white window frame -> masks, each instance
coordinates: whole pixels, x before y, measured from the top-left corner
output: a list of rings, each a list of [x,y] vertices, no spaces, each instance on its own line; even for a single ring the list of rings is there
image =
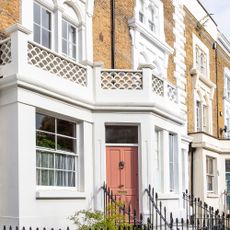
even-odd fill
[[[205,104],[203,104],[202,107],[202,130],[205,132],[209,132],[209,124],[208,126],[209,122],[209,118],[208,114],[209,116],[208,106]]]
[[[198,99],[196,102],[196,131],[198,132],[202,131],[202,105],[200,101]]]
[[[156,32],[155,17],[155,9],[151,6],[150,5],[148,9],[149,13],[148,11],[149,15],[148,20],[148,25],[150,30],[155,33]]]
[[[176,147],[177,141],[177,135],[173,133],[169,133],[168,138],[169,136],[169,192],[171,193],[175,193],[177,189],[177,182],[176,180],[178,173],[177,167],[178,163],[178,158],[176,154],[177,154],[177,145]]]
[[[36,117],[38,113],[39,114],[51,117],[55,119],[55,133],[36,129],[36,135],[38,131],[39,132],[43,132],[43,133],[55,135],[55,149],[45,147],[37,146],[36,144],[36,169],[40,170],[45,169],[43,170],[47,169],[42,167],[37,167],[37,151],[52,153],[54,154],[54,156],[59,154],[62,155],[68,156],[72,156],[76,159],[74,161],[75,163],[75,168],[74,172],[75,176],[74,186],[59,186],[55,184],[56,185],[44,185],[38,184],[37,179],[38,179],[36,175],[36,184],[38,188],[49,188],[53,189],[68,188],[74,188],[78,190],[79,190],[80,182],[80,168],[79,161],[80,163],[79,144],[79,130],[78,126],[79,124],[74,121],[61,117],[57,116],[53,116],[53,115],[42,112],[36,112]],[[70,137],[65,135],[59,134],[57,134],[57,122],[58,118],[60,120],[64,120],[75,124],[75,137]],[[71,152],[57,149],[57,139],[58,135],[60,137],[67,137],[71,139],[75,140],[75,152]],[[57,170],[54,165],[54,171],[69,171],[65,169],[63,170]]]
[[[193,68],[195,68],[198,72],[200,74],[204,77],[208,79],[210,79],[210,67],[209,62],[210,64],[209,55],[209,50],[205,44],[194,34],[193,35]],[[202,54],[201,56],[202,53],[204,57],[203,64],[201,61]]]
[[[201,95],[196,97],[194,109],[195,109],[195,131],[198,132],[203,132],[210,133],[210,108],[208,102],[207,103],[203,95]]]
[[[139,17],[138,18],[141,23],[144,23],[144,0],[140,0],[138,1],[139,5],[139,9],[138,14]]]
[[[63,53],[63,42],[62,44],[62,48],[61,50],[63,55],[64,55],[74,60],[77,60],[78,54],[77,56],[78,52],[78,48],[77,50],[78,42],[78,27],[64,17],[62,17],[62,41],[65,40],[67,43],[67,54]],[[68,29],[69,31],[69,26],[73,27],[75,30],[75,44],[72,42],[69,41],[69,33]],[[67,25],[67,39],[64,39],[63,37],[63,21],[65,21]],[[71,56],[69,52],[70,52],[69,46],[70,44],[72,45],[74,44],[75,46],[75,57]]]
[[[196,69],[204,76],[208,75],[207,74],[207,55],[197,44],[196,46],[196,50],[195,48],[196,56],[195,54],[196,58]]]
[[[215,191],[216,170],[216,158],[214,158],[210,156],[206,156],[206,180],[207,192],[214,193]],[[211,187],[213,188],[209,189],[208,181],[209,183],[209,178],[211,178]],[[212,164],[212,173],[210,170],[210,164]]]
[[[40,42],[38,44],[43,46],[47,48],[50,49],[52,49],[53,43],[52,38],[53,40],[53,12],[46,7],[35,1],[33,3],[33,12],[34,10],[34,6],[35,4],[40,7],[40,24],[35,23],[34,17],[35,19],[34,12],[33,15],[33,26],[35,25],[39,27],[40,33],[40,39],[39,37]],[[48,28],[43,28],[42,21],[42,11],[44,10],[48,12],[49,12],[50,16],[50,30],[46,29]],[[48,47],[44,45],[43,45],[42,40],[42,33],[43,35],[42,31],[43,29],[49,32],[50,34],[50,46]],[[35,31],[33,31],[33,41],[35,41]]]

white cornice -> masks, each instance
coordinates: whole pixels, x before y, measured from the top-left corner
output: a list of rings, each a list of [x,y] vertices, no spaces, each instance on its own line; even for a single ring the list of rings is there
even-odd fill
[[[29,82],[27,76],[19,75],[12,75],[1,79],[1,83],[0,88],[3,89],[9,87],[14,86],[25,89],[29,91],[37,93],[59,100],[75,105],[79,106],[85,109],[91,110],[92,112],[107,111],[121,111],[144,112],[151,112],[159,115],[180,125],[184,125],[186,120],[182,114],[175,112],[176,108],[169,107],[165,107],[165,105],[162,105],[157,102],[135,102],[127,104],[127,102],[122,103],[120,102],[115,102],[103,103],[97,102],[93,100],[88,99],[84,100],[76,96],[72,95],[68,95],[58,90],[53,88],[55,84],[50,88],[46,88],[41,85],[36,85]]]

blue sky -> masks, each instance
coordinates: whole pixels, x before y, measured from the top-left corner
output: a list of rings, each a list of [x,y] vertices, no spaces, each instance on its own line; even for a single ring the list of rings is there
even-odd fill
[[[219,30],[224,33],[224,34],[230,41],[230,0],[200,0],[200,1],[205,7],[208,11],[209,12],[215,14],[212,16],[218,25]]]

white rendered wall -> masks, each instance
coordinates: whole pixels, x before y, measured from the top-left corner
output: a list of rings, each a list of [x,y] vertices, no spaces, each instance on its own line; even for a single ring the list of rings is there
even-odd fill
[[[3,201],[1,204],[1,213],[0,225],[7,224],[22,226],[47,227],[66,228],[67,226],[74,227],[68,218],[78,210],[93,208],[92,197],[93,199],[93,173],[92,166],[93,162],[92,147],[92,126],[90,113],[75,106],[22,89],[9,88],[4,90],[4,94],[1,98],[0,116],[1,114],[0,128],[5,131],[1,133],[1,145],[0,154],[2,167],[0,168],[1,172],[1,189],[0,193]],[[81,181],[79,191],[72,188],[48,188],[36,186],[36,143],[35,120],[36,110],[46,112],[50,114],[62,116],[74,120],[80,124],[80,164],[81,168],[80,179]],[[12,95],[8,100],[9,92]],[[12,103],[13,99],[16,102]]]
[[[10,224],[13,226],[17,226],[19,223],[18,215],[19,217],[19,193],[18,170],[18,144],[19,146],[18,137],[18,121],[17,117],[18,107],[17,103],[13,103],[1,106],[0,109],[0,131],[1,129],[0,136],[0,190],[1,203],[0,210],[0,228],[4,224]],[[1,103],[3,102],[1,98]]]
[[[139,176],[138,180],[139,184],[139,202],[140,211],[144,214],[148,214],[148,208],[147,197],[144,191],[150,183],[155,189],[155,191],[159,192],[159,198],[163,201],[163,205],[166,205],[169,212],[173,211],[176,217],[183,215],[182,206],[181,204],[182,192],[181,182],[182,178],[181,172],[179,169],[183,167],[181,164],[181,156],[180,146],[182,146],[181,133],[182,127],[168,120],[147,112],[124,112],[108,113],[95,113],[94,116],[95,123],[94,130],[94,152],[95,156],[94,163],[94,169],[95,191],[98,195],[96,196],[95,205],[96,209],[102,209],[103,205],[103,199],[102,195],[99,191],[101,186],[106,180],[106,154],[105,131],[106,124],[114,124],[125,125],[130,124],[138,126],[139,137],[138,148],[138,166]],[[177,133],[178,143],[178,172],[177,189],[175,193],[169,193],[169,183],[168,158],[165,156],[160,156],[162,167],[158,168],[155,154],[155,138],[154,134],[156,128],[160,128],[165,131],[166,142],[169,132]],[[167,143],[162,143],[165,148],[163,152],[167,155],[168,151]],[[162,190],[161,183],[165,183],[165,181],[168,181]],[[162,175],[160,183],[159,180],[158,175]],[[177,207],[177,211],[175,211],[175,207]]]

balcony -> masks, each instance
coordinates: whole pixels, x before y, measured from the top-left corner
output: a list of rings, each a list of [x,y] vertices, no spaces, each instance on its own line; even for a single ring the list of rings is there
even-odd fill
[[[123,106],[130,107],[130,106],[155,108],[162,109],[174,109],[174,113],[178,113],[178,103],[177,88],[165,79],[153,74],[153,67],[149,65],[142,66],[139,70],[128,70],[104,69],[100,63],[97,63],[93,66],[88,64],[84,65],[78,63],[68,58],[31,41],[29,31],[19,25],[16,25],[8,29],[10,37],[4,40],[0,41],[0,75],[2,76],[1,83],[3,85],[9,81],[9,76],[15,76],[15,80],[20,81],[20,84],[26,84],[27,87],[36,87],[37,91],[41,90],[54,93],[59,96],[62,96],[81,103],[92,108],[96,106]]]

